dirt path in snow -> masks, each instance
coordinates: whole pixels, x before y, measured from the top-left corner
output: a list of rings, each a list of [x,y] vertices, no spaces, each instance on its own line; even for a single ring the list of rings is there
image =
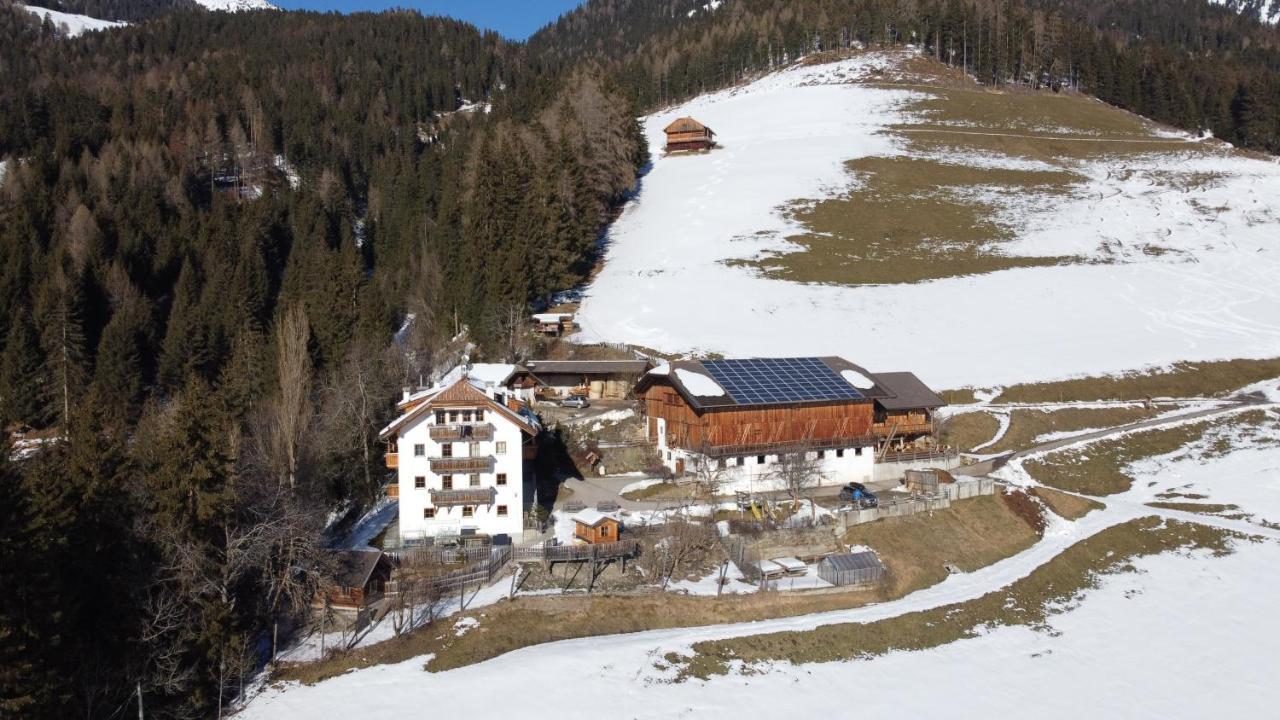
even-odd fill
[[[1075,444],[1090,442],[1135,431],[1165,426],[1239,410],[1247,407],[1271,405],[1268,400],[1246,396],[1233,399],[1222,405],[1184,413],[1153,418],[1119,426],[1058,439],[1001,455],[951,471],[953,475],[977,477],[988,475],[1013,460],[1033,455],[1046,453]]]

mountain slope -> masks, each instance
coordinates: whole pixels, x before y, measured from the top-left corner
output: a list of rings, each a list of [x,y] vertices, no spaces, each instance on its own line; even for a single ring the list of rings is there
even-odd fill
[[[635,343],[667,352],[721,353],[729,356],[843,354],[874,368],[894,367],[910,354],[912,368],[934,386],[984,385],[1117,371],[1180,360],[1280,356],[1280,294],[1266,278],[1280,271],[1280,212],[1269,198],[1280,196],[1280,165],[1166,129],[1083,97],[1058,93],[991,93],[911,51],[857,53],[835,63],[805,62],[731,90],[709,94],[650,115],[644,123],[656,160],[639,193],[607,234],[604,266],[585,291],[578,319],[588,340]],[[660,157],[663,126],[688,114],[711,125],[723,147],[703,155]]]
[[[807,54],[862,45],[919,43],[930,56],[965,70],[989,86],[1070,87],[1095,95],[1110,103],[1188,130],[1211,129],[1215,135],[1241,145],[1280,153],[1280,30],[1203,0],[1015,0],[1005,3],[927,1],[908,5],[888,0],[848,3],[829,0],[727,0],[712,12],[702,10],[704,3],[684,0],[657,3],[593,0],[530,39],[530,48],[551,67],[594,61],[612,68],[617,83],[645,107],[655,107],[723,87]]]

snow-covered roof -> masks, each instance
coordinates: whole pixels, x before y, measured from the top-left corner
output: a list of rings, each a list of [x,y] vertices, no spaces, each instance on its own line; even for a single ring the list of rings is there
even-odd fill
[[[502,363],[477,363],[472,365],[465,371],[468,377],[482,385],[490,383],[494,385],[503,385],[519,369],[518,365]]]
[[[807,566],[804,562],[794,557],[785,557],[773,558],[772,561],[783,567],[789,572],[797,572],[805,570]]]
[[[846,369],[841,371],[841,377],[853,387],[859,390],[870,390],[876,387],[876,383],[866,375],[854,369]]]
[[[536,322],[545,323],[554,323],[559,322],[565,318],[572,318],[574,313],[540,313],[532,315],[532,317]]]
[[[571,519],[575,522],[580,523],[589,527],[594,527],[607,520],[614,520],[612,517],[592,508],[587,508],[574,514]]]
[[[669,362],[663,362],[663,363],[651,369],[647,374],[658,376],[665,376],[669,374],[671,370],[671,366]]]
[[[725,395],[724,389],[707,375],[677,367],[675,374],[680,381],[691,394],[700,397],[721,397]]]

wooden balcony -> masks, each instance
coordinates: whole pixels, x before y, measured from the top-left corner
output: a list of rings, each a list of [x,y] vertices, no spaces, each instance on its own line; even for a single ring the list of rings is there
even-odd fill
[[[398,461],[398,453],[394,452],[389,452],[385,454],[385,460],[386,468],[391,469],[398,469],[399,466]]]
[[[454,424],[431,426],[429,433],[432,440],[445,442],[454,441],[492,441],[496,431],[492,424],[484,424]]]
[[[439,474],[468,473],[484,473],[493,472],[495,461],[493,456],[481,456],[477,457],[434,457],[429,460],[432,472]]]
[[[452,490],[430,490],[430,499],[433,506],[442,507],[477,505],[492,505],[496,496],[496,490],[492,488],[467,488]]]
[[[884,423],[876,423],[872,425],[872,432],[877,436],[883,438],[889,437],[891,434],[895,437],[930,435],[934,433],[934,424],[930,419],[916,416],[909,418],[888,418]]]

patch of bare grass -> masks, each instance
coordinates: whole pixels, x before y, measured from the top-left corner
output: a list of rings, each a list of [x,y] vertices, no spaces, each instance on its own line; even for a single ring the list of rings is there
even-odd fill
[[[1052,512],[1067,520],[1074,521],[1083,517],[1093,511],[1105,508],[1104,504],[1095,500],[1043,487],[1036,487],[1028,491],[1034,496],[1041,500]]]
[[[951,405],[957,405],[972,404],[978,402],[974,389],[970,388],[958,388],[960,389],[943,390],[938,393],[945,402]]]
[[[949,446],[966,451],[993,439],[1000,426],[999,420],[994,416],[985,412],[967,412],[948,417],[941,422],[939,432],[941,441]]]
[[[690,486],[682,486],[671,483],[662,483],[622,493],[623,498],[634,501],[642,501],[662,499],[688,499],[693,496],[694,488]]]
[[[867,157],[848,162],[848,168],[859,179],[858,187],[847,195],[795,207],[792,215],[810,232],[790,239],[802,246],[801,250],[734,263],[756,268],[770,276],[793,281],[858,285],[908,283],[947,277],[982,274],[1010,268],[1054,265],[1075,260],[1071,258],[1010,256],[999,251],[999,244],[1014,239],[1014,228],[1001,224],[994,201],[1003,196],[1023,203],[1028,194],[1057,195],[1078,178],[1067,172],[982,168],[911,157]]]
[[[1080,593],[1099,586],[1102,576],[1131,571],[1133,559],[1170,552],[1208,549],[1218,555],[1229,553],[1233,533],[1200,525],[1144,517],[1110,528],[1074,545],[1018,582],[975,599],[868,623],[849,623],[826,625],[810,631],[782,632],[695,643],[692,657],[667,659],[679,668],[679,677],[705,677],[728,673],[731,663],[745,663],[746,667],[769,662],[811,663],[861,660],[895,651],[921,650],[946,645],[1003,626],[1024,626],[1047,630],[1054,615],[1066,612],[1080,602]]]
[[[1016,409],[1011,412],[1009,429],[999,442],[983,451],[991,453],[1003,453],[1024,449],[1033,446],[1037,437],[1053,432],[1072,432],[1098,428],[1108,428],[1128,424],[1156,416],[1164,410],[1157,408],[1133,407],[1113,408],[1073,408],[1050,411],[1030,409]]]
[[[966,572],[976,570],[1029,548],[1039,537],[1035,529],[1000,496],[994,494],[953,503],[948,510],[925,514],[885,519],[849,528],[843,539],[847,545],[861,545],[874,549],[888,570],[888,597],[898,597],[942,581],[948,575],[944,565],[953,564]]]
[[[1185,502],[1169,502],[1160,501],[1146,503],[1149,507],[1211,515],[1220,515],[1226,513],[1240,511],[1239,505],[1229,504],[1197,503]]]
[[[1141,431],[1101,440],[1079,447],[1055,451],[1043,457],[1025,462],[1023,468],[1036,480],[1046,485],[1070,492],[1101,496],[1124,492],[1130,488],[1134,479],[1125,472],[1127,465],[1142,459],[1171,453],[1199,439],[1211,430],[1228,427],[1243,427],[1264,422],[1268,414],[1261,410],[1220,418],[1163,428]]]
[[[1112,376],[1082,378],[1052,382],[1016,385],[1005,388],[995,401],[1001,403],[1081,402],[1105,400],[1141,400],[1148,397],[1217,397],[1227,395],[1245,386],[1280,376],[1280,358],[1260,360],[1241,359],[1215,362],[1179,363],[1165,370],[1139,371]]]

